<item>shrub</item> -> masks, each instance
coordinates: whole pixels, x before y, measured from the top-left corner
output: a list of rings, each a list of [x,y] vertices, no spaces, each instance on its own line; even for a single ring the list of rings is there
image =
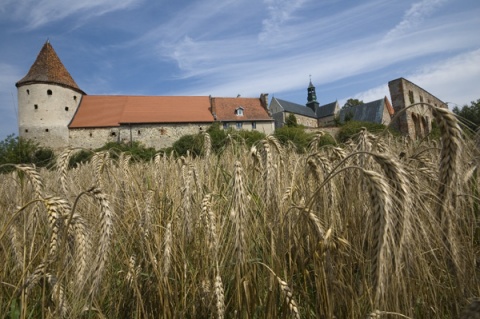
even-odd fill
[[[32,164],[43,167],[47,166],[54,162],[54,154],[52,150],[48,148],[41,147],[34,141],[15,136],[13,134],[8,136],[2,141],[0,141],[0,165],[5,164]],[[9,167],[0,168],[0,172],[6,172],[12,169]]]
[[[386,129],[386,126],[382,124],[368,122],[354,121],[353,120],[347,122],[341,126],[341,128],[338,134],[338,140],[341,142],[345,142],[354,135],[360,132],[364,126],[369,132],[374,134],[379,133]]]
[[[187,135],[183,136],[172,145],[172,150],[176,152],[177,155],[181,156],[186,155],[189,151],[193,156],[197,156],[201,154],[203,146],[203,137],[199,134],[194,135]]]
[[[299,152],[304,152],[312,138],[313,138],[313,134],[307,133],[303,127],[295,127],[283,126],[275,131],[274,135],[283,145],[287,145],[289,141],[293,143],[296,147]]]

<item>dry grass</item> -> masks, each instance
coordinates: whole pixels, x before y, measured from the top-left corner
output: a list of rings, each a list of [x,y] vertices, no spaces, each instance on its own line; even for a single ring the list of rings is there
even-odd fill
[[[95,154],[91,163],[68,170],[68,159],[76,150],[67,150],[60,156],[57,170],[36,169],[30,166],[17,166],[14,172],[0,177],[0,318],[368,318],[477,318],[479,290],[478,255],[480,251],[478,151],[475,141],[464,138],[453,114],[441,110],[434,113],[442,132],[442,141],[407,141],[389,136],[374,136],[365,130],[342,147],[310,147],[306,154],[299,154],[270,137],[248,149],[233,137],[220,155],[212,154],[206,133],[204,155],[194,158],[159,155],[150,163],[132,161],[126,153],[113,160],[106,152]]]

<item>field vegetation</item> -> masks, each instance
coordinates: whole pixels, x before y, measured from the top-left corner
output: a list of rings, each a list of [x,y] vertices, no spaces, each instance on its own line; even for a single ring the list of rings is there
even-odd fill
[[[135,154],[107,149],[93,152],[90,160],[70,166],[69,161],[80,151],[68,149],[59,156],[54,168],[40,168],[32,165],[3,164],[13,170],[0,175],[0,318],[458,318],[467,305],[480,295],[478,256],[480,246],[478,149],[471,134],[465,137],[456,117],[446,109],[435,109],[434,114],[441,138],[409,141],[384,131],[373,134],[365,128],[342,144],[324,143],[324,134],[318,132],[301,152],[291,143],[281,144],[276,136],[267,136],[248,143],[242,138],[228,138],[212,152],[212,136],[207,132],[201,134],[201,149],[178,156],[175,151],[158,153],[147,160],[136,160]]]

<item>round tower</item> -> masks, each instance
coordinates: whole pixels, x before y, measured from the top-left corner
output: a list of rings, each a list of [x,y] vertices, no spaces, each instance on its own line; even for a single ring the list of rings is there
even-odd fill
[[[77,85],[57,55],[48,40],[42,48],[26,76],[16,83],[18,98],[18,114],[19,136],[36,141],[41,145],[57,149],[69,146],[69,137],[68,126],[74,115],[84,93]]]

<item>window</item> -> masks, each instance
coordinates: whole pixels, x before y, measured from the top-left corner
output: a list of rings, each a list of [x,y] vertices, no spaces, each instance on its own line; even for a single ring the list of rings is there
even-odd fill
[[[48,89],[50,90],[47,90],[47,95],[51,96],[52,94],[52,90]]]
[[[69,111],[69,107],[67,105],[65,108],[65,111]]]
[[[92,132],[90,132],[89,135],[91,138],[93,136]]]
[[[256,129],[256,122],[252,122],[252,129]]]
[[[224,129],[228,129],[229,125],[229,123],[225,122],[224,121],[223,126]]]
[[[414,98],[413,91],[410,90],[409,93],[409,99],[411,104],[415,103],[414,102]]]
[[[28,133],[28,129],[25,129],[25,132]]]
[[[29,89],[26,90],[28,96],[30,93]]]
[[[141,131],[139,129],[137,132],[138,135],[141,135]]]
[[[242,129],[243,125],[243,123],[241,122],[237,122],[236,125],[237,130],[238,129]]]
[[[45,128],[45,132],[49,132],[49,131],[48,127],[46,130]]]
[[[240,107],[235,110],[235,114],[238,116],[243,116],[244,114],[243,115],[244,109],[241,107]]]
[[[36,110],[38,109],[38,105],[36,103],[34,106],[35,111]]]
[[[420,102],[423,103],[424,102],[423,97],[424,96],[420,96]]]
[[[76,101],[77,100],[77,96],[73,96],[73,100]]]
[[[115,132],[111,132],[111,136],[116,136],[116,133]]]

